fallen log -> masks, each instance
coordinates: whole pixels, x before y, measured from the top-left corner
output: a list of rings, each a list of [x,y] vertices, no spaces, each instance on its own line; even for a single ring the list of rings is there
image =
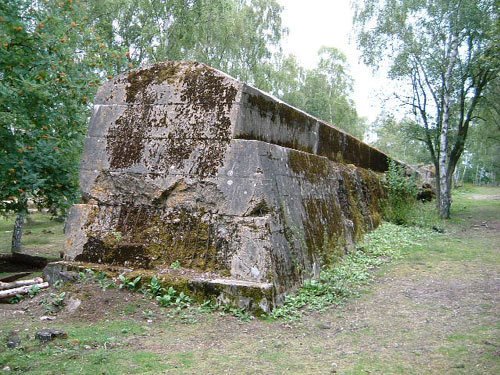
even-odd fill
[[[18,287],[31,285],[36,284],[43,283],[43,279],[44,278],[38,277],[37,278],[25,280],[21,280],[10,282],[0,282],[0,290],[3,290],[10,289]]]
[[[48,288],[49,286],[48,282],[44,282],[42,283],[34,284],[20,287],[11,289],[5,290],[0,291],[0,299],[2,299],[16,296],[17,295],[27,294],[30,290],[32,287],[36,286],[41,289]]]

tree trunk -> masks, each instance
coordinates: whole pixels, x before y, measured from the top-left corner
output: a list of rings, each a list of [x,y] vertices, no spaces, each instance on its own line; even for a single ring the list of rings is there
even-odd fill
[[[452,33],[450,37],[449,46],[449,57],[447,69],[443,81],[444,90],[443,99],[443,117],[439,140],[439,157],[438,184],[437,189],[439,189],[439,214],[441,218],[448,219],[450,216],[451,194],[451,174],[454,172],[449,170],[450,157],[448,153],[449,151],[448,147],[451,111],[452,102],[450,93],[452,84],[451,79],[458,51],[458,45],[456,36]]]
[[[11,249],[12,253],[17,253],[21,251],[21,245],[24,223],[25,223],[26,213],[25,211],[20,211],[17,215],[14,225],[12,237]]]
[[[28,211],[28,201],[26,195],[22,194],[19,198],[19,202],[18,203],[16,220],[15,221],[12,235],[11,250],[12,254],[20,253],[22,246],[22,238],[23,230],[25,223]]]
[[[48,288],[49,286],[48,282],[42,282],[42,283],[25,286],[20,287],[11,289],[5,290],[0,291],[0,299],[9,298],[9,297],[13,297],[19,294],[20,295],[29,293],[30,289],[35,286],[36,286],[41,289]]]
[[[43,283],[44,282],[43,278],[39,277],[36,277],[38,278],[27,280],[21,280],[10,282],[0,282],[0,290],[10,289],[19,287],[24,286],[29,286],[35,284]]]
[[[452,177],[447,174],[446,171],[442,174],[441,172],[439,189],[440,191],[439,198],[440,196],[439,205],[439,213],[440,217],[446,219],[450,218],[451,198]]]

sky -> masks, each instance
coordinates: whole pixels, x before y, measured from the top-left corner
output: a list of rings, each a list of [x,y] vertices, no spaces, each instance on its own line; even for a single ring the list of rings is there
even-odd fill
[[[282,43],[285,53],[293,54],[304,67],[310,68],[315,67],[317,52],[321,46],[329,46],[338,48],[346,55],[350,66],[350,73],[354,80],[354,91],[353,96],[359,115],[366,117],[372,123],[381,111],[385,98],[390,95],[389,88],[391,83],[385,78],[383,73],[372,73],[371,69],[360,62],[360,54],[357,49],[352,28],[353,11],[349,0],[277,0],[284,8],[282,15],[283,25],[289,29],[289,34]]]

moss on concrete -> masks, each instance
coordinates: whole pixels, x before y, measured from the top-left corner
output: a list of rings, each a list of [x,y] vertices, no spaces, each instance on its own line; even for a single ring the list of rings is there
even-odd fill
[[[192,174],[202,176],[214,176],[222,163],[225,152],[231,139],[231,122],[229,115],[238,90],[232,84],[224,82],[224,78],[203,64],[191,63],[179,74],[180,65],[174,61],[152,67],[132,72],[128,74],[127,97],[128,106],[124,113],[109,130],[108,135],[107,149],[110,155],[110,164],[112,168],[126,168],[141,162],[150,131],[155,127],[161,127],[169,123],[166,110],[160,118],[149,103],[156,99],[153,92],[148,91],[150,85],[166,82],[178,89],[182,103],[176,107],[177,117],[183,119],[169,124],[173,129],[164,141],[165,147],[161,155],[151,147],[147,160],[160,160],[156,165],[148,163],[148,168],[152,172],[162,172],[171,167],[182,169],[195,150],[200,150],[199,156],[193,162],[195,168]],[[215,116],[207,134],[207,118],[213,118]]]
[[[327,178],[331,171],[330,166],[331,162],[327,159],[306,153],[293,150],[289,150],[288,164],[292,171],[298,175],[302,176],[312,183],[317,183],[323,179]]]
[[[322,265],[333,263],[344,254],[343,239],[343,234],[344,230],[342,220],[342,215],[333,195],[327,196],[320,198],[309,198],[304,200],[303,203],[306,213],[306,217],[303,222],[305,234],[305,241],[310,260],[312,261],[318,257]]]
[[[274,122],[279,118],[281,124],[292,128],[299,126],[308,130],[312,130],[312,128],[315,124],[316,120],[310,116],[288,105],[263,95],[255,95],[249,94],[247,100],[251,106],[257,108],[261,117],[270,117],[272,122]]]
[[[166,213],[157,208],[144,206],[140,207],[122,207],[115,228],[102,233],[88,229],[89,238],[84,247],[82,254],[78,255],[76,260],[100,263],[116,264],[146,268],[150,268],[156,265],[168,265],[177,261],[184,267],[204,271],[219,271],[225,274],[228,270],[218,252],[211,217],[202,210],[192,211],[185,209],[176,209]]]
[[[180,65],[176,62],[168,62],[156,65],[149,68],[137,70],[130,72],[127,77],[128,83],[126,90],[126,99],[127,103],[132,103],[136,102],[138,96],[143,97],[147,88],[153,83],[160,84],[164,82],[173,83],[177,79],[177,74],[179,71]]]

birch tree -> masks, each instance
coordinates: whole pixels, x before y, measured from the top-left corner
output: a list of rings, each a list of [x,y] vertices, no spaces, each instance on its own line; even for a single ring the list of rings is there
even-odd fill
[[[355,2],[355,22],[358,43],[362,51],[365,63],[377,68],[382,64],[389,65],[389,77],[400,82],[401,90],[395,95],[415,117],[425,134],[424,140],[436,170],[436,181],[439,213],[442,218],[450,218],[452,175],[464,150],[470,124],[476,119],[478,108],[488,87],[499,77],[499,32],[498,9],[496,0],[359,0]]]

